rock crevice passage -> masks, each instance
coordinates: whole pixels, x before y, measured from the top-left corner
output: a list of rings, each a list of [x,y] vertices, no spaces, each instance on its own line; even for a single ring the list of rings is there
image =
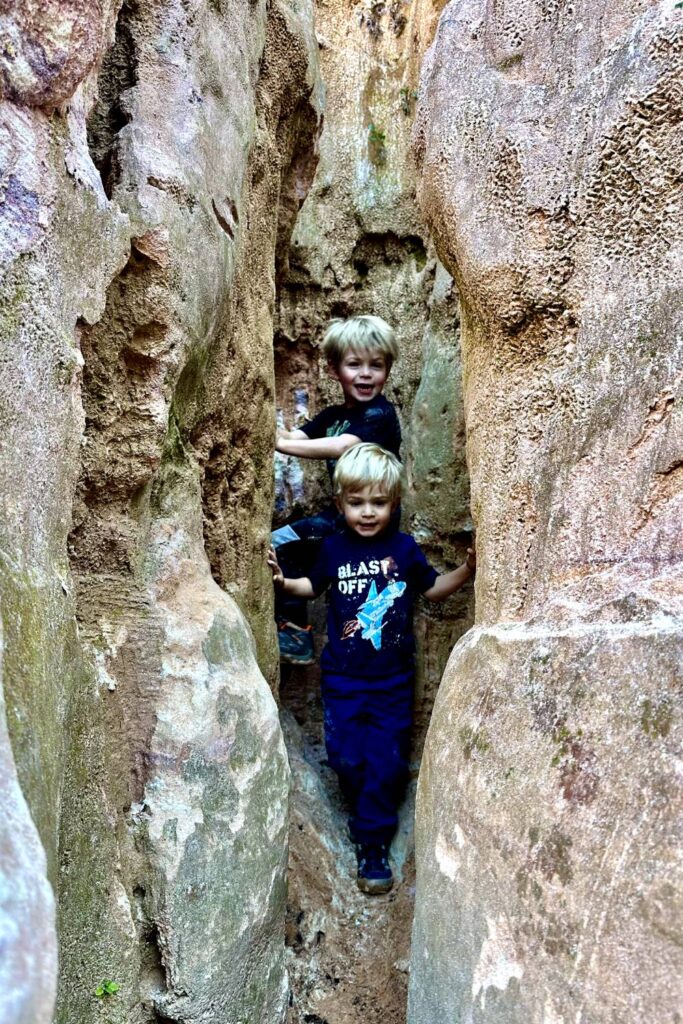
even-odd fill
[[[477,0],[386,2],[287,0],[104,0],[97,4],[27,0],[0,15],[0,682],[0,1019],[3,1024],[151,1024],[402,1023],[421,1024],[450,1020],[558,1024],[677,1019],[681,1002],[679,822],[681,591],[681,237],[680,66],[683,13],[673,1],[511,5]],[[406,468],[405,522],[440,569],[461,561],[475,521],[478,531],[477,623],[469,593],[417,613],[418,663],[414,776],[434,705],[418,781],[415,895],[408,816],[395,852],[401,880],[393,895],[369,905],[353,887],[354,866],[332,777],[323,763],[313,674],[281,680],[292,785],[289,895],[286,890],[289,766],[276,705],[278,671],[266,554],[273,501],[273,424],[314,413],[337,396],[319,365],[316,344],[329,317],[372,311],[397,325],[403,354],[386,388],[402,419]],[[277,522],[324,501],[324,468],[278,462]],[[107,977],[120,987],[104,999],[94,993]],[[410,975],[407,927],[415,896]]]

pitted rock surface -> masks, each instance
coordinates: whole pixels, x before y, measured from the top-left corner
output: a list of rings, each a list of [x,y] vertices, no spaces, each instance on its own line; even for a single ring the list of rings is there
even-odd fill
[[[56,1021],[143,1023],[155,1021],[281,1021],[286,1008],[283,931],[288,771],[271,690],[275,675],[270,579],[265,564],[272,492],[272,320],[274,263],[312,176],[320,97],[311,3],[130,3],[121,4],[26,3],[1,16],[4,103],[0,120],[2,253],[2,533],[3,688],[17,777],[46,853],[47,872],[57,897],[61,982]],[[30,1021],[48,1020],[54,977],[54,929],[45,878],[33,898],[45,913],[33,936],[17,917],[16,955],[45,955],[33,982],[48,976]],[[18,893],[41,874],[41,858],[3,862]],[[93,995],[103,977],[115,980],[120,989],[102,1002]],[[2,1024],[27,1020],[14,1005]]]
[[[681,384],[683,380],[680,251],[682,237],[680,95],[683,14],[670,4],[490,5],[475,1],[447,5],[422,71],[415,138],[422,208],[445,266],[453,274],[461,294],[468,456],[478,537],[477,628],[456,646],[437,698],[418,791],[417,834],[418,881],[409,1006],[410,1024],[445,1019],[533,1022],[675,1020],[681,1003],[680,901],[683,884],[673,836],[682,811],[675,750],[680,740],[681,575]]]

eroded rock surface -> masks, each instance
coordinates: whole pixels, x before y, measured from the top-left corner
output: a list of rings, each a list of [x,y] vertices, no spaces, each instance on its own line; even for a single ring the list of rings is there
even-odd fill
[[[41,839],[58,905],[61,971],[57,1020],[69,1024],[99,1019],[136,1024],[158,1020],[256,1022],[282,1020],[286,1001],[283,934],[288,770],[273,698],[263,673],[275,681],[270,584],[264,561],[272,499],[272,317],[275,251],[285,243],[312,174],[320,97],[311,3],[130,3],[24,5],[2,17],[2,253],[2,609],[5,651],[2,679],[17,777]],[[53,970],[54,931],[44,882],[34,893],[46,911],[27,952],[46,951],[38,977]],[[18,893],[41,871],[39,855],[30,863],[8,859]],[[51,987],[46,981],[31,1024],[49,1019]],[[120,990],[101,1003],[93,994],[102,978],[115,979]],[[261,671],[257,667],[252,634],[235,600],[251,619]],[[2,1024],[26,1020],[13,1008]]]
[[[410,1024],[447,1020],[533,1022],[677,1020],[682,998],[680,913],[683,884],[676,847],[682,811],[679,773],[682,633],[681,575],[682,439],[680,96],[683,14],[671,4],[490,5],[475,1],[447,5],[422,75],[416,144],[422,171],[421,202],[442,259],[461,292],[468,448],[478,540],[477,627],[455,648],[437,699],[419,785],[417,837],[418,881],[409,1006]]]
[[[57,953],[53,894],[46,877],[45,854],[19,785],[6,726],[4,700],[0,691],[0,951],[0,1021],[22,1021],[47,1024],[51,1019],[56,989]],[[3,653],[2,630],[0,624],[0,667]]]

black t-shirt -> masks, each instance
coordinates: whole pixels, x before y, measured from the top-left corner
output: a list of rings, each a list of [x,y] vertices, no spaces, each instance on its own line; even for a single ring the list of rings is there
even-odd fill
[[[322,655],[321,666],[324,671],[356,678],[381,678],[412,671],[414,644],[412,625],[412,612],[415,595],[431,588],[438,574],[428,562],[413,538],[407,534],[390,529],[375,538],[364,538],[345,527],[343,532],[330,537],[323,543],[317,563],[309,575],[314,590],[319,593],[331,585],[328,610],[328,642]]]
[[[394,406],[381,394],[366,403],[359,403],[351,407],[340,405],[331,406],[323,410],[309,422],[300,427],[309,438],[333,437],[348,434],[359,437],[362,442],[371,442],[377,444],[391,452],[398,457],[401,441],[400,427]],[[328,469],[332,477],[336,460],[327,460]]]

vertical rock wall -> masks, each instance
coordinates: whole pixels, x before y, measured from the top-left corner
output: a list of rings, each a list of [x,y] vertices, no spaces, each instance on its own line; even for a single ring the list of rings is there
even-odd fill
[[[313,171],[319,100],[312,4],[126,2],[122,5],[28,4],[2,18],[2,280],[2,558],[3,684],[12,749],[3,748],[3,763],[12,764],[47,856],[47,871],[58,902],[60,949],[59,1022],[116,1021],[279,1021],[286,1001],[283,938],[288,770],[273,698],[256,662],[254,640],[234,597],[254,624],[261,667],[272,678],[274,661],[269,612],[270,582],[262,566],[272,499],[272,320],[275,250],[284,245]],[[12,856],[21,830],[37,846],[21,796],[9,773],[8,801],[2,803],[3,875],[12,892],[32,891],[32,900],[2,900],[0,919],[15,970],[42,958],[12,1003],[2,995],[3,1022],[48,1021],[54,977],[54,924],[41,859]],[[102,1005],[93,993],[102,978],[113,978],[121,988]]]
[[[410,1024],[449,1020],[556,1024],[679,1020],[682,999],[680,829],[682,807],[680,776],[682,627],[681,578],[683,336],[681,332],[681,69],[683,14],[674,3],[508,4],[470,0],[447,5],[422,75],[416,141],[421,170],[421,202],[440,254],[461,292],[468,449],[478,539],[477,624],[453,652],[435,707],[420,777],[417,828],[418,881],[409,1003]]]

